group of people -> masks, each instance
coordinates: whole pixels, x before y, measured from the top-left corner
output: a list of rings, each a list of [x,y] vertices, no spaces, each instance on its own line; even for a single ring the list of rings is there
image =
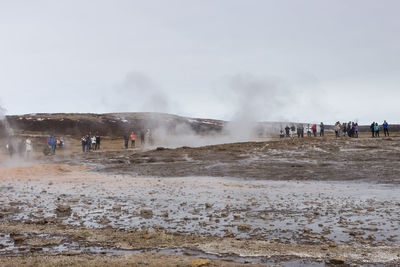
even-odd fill
[[[372,133],[372,138],[379,137],[380,137],[379,133],[381,128],[379,124],[375,122],[374,122],[370,125],[371,135]],[[389,126],[386,120],[385,119],[382,125],[385,137],[389,137]]]
[[[82,136],[81,141],[82,148],[82,152],[87,152],[100,149],[101,138],[99,134],[97,132],[93,137],[90,131],[87,135]]]
[[[288,137],[292,137],[297,133],[298,138],[304,138],[304,132],[306,132],[308,137],[312,136],[317,137],[317,125],[315,124],[312,125],[308,124],[305,130],[302,124],[298,126],[296,130],[296,126],[292,125],[290,128],[288,125],[285,127],[285,131],[284,133],[282,129],[280,132],[280,136],[281,138]],[[319,136],[323,137],[325,133],[325,125],[321,121],[319,128],[320,126],[320,131]]]
[[[358,138],[359,128],[358,123],[353,122],[349,121],[348,123],[343,123],[342,125],[339,121],[337,122],[336,122],[334,126],[335,136],[338,137],[340,137],[342,133],[344,137],[346,135],[353,138]]]
[[[81,141],[82,148],[82,152],[86,152],[93,151],[100,149],[101,138],[99,134],[97,133],[93,136],[90,131],[87,135],[82,136]],[[124,141],[124,147],[127,149],[129,146],[129,142],[131,148],[135,148],[136,144],[137,137],[134,131],[131,131],[131,133],[125,133],[123,137]],[[141,131],[139,135],[141,143],[139,144],[143,145],[148,142],[148,143],[152,143],[152,139],[150,129],[147,129],[145,132]]]
[[[312,136],[317,137],[317,124],[310,125],[309,123],[305,129],[302,124],[296,127],[293,124],[290,128],[288,124],[284,129],[286,131],[280,130],[280,138],[289,137],[293,137],[297,133],[298,138],[303,138],[305,133],[307,133],[307,136],[310,137]],[[350,137],[354,138],[358,138],[359,134],[359,126],[357,122],[353,122],[349,121],[348,123],[340,123],[338,120],[335,124],[333,128],[337,138],[341,136],[341,135]],[[381,127],[377,122],[373,122],[370,126],[372,137],[379,137],[379,134]],[[385,119],[382,126],[385,136],[389,136],[389,126]],[[319,134],[322,138],[325,133],[325,126],[322,121],[319,126]]]
[[[53,135],[51,135],[46,141],[46,146],[43,151],[45,155],[51,154],[49,155],[55,155],[55,152],[57,147],[59,148],[64,146],[64,142],[62,137],[60,137],[58,138]]]
[[[131,144],[131,148],[135,148],[136,144],[136,135],[134,131],[131,131],[130,135],[128,132],[124,134],[123,138],[124,140],[124,145],[125,149],[127,149],[129,145],[129,141]],[[145,145],[147,143],[152,143],[152,138],[150,129],[147,129],[145,132],[143,131],[140,132],[140,136],[141,146]]]
[[[14,137],[9,137],[8,141],[6,145],[6,149],[11,158],[16,153],[18,153],[19,157],[24,157],[24,156],[28,157],[32,154],[34,145],[30,137],[22,138],[18,138]],[[46,140],[43,151],[44,155],[55,155],[56,148],[60,148],[64,146],[64,141],[62,137],[55,137],[54,135],[50,135]]]
[[[29,157],[33,150],[33,145],[31,140],[28,136],[25,140],[21,139],[20,141],[15,143],[12,139],[9,139],[6,145],[6,148],[11,158],[16,152],[17,152],[20,157],[25,157],[23,156]]]

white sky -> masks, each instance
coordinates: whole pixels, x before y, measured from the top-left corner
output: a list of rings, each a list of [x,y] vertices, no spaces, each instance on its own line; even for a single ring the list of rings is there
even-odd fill
[[[327,122],[357,120],[361,123],[387,120],[392,123],[400,123],[400,48],[400,1],[344,0],[278,0],[179,0],[137,1],[133,0],[85,1],[64,0],[52,1],[12,1],[0,0],[0,93],[1,104],[9,114],[48,112],[80,112],[159,111],[188,116],[222,119],[281,120]]]

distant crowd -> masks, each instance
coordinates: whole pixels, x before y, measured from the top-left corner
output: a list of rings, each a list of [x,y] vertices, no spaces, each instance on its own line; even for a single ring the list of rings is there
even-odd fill
[[[28,137],[25,139],[16,138],[15,136],[10,136],[7,143],[5,147],[11,158],[15,154],[17,154],[21,157],[28,156],[28,158],[33,150],[33,144],[32,140]],[[81,137],[81,144],[82,152],[87,152],[99,150],[101,147],[101,137],[97,131],[93,136],[91,132]],[[56,149],[59,148],[64,147],[64,141],[62,137],[55,137],[54,135],[50,135],[46,140],[45,144],[43,147],[43,155],[56,155]],[[136,148],[136,140],[137,138],[135,132],[131,130],[131,133],[127,133],[123,135],[124,143],[124,147],[127,149],[129,146],[129,142],[131,148]],[[140,146],[144,146],[146,144],[152,144],[153,141],[150,129],[148,129],[139,133],[140,142]]]
[[[90,131],[87,135],[82,136],[81,141],[82,148],[82,152],[87,152],[100,149],[101,139],[100,135],[97,132],[93,137]]]
[[[359,138],[358,137],[359,128],[358,123],[350,122],[341,124],[339,121],[335,123],[334,128],[335,133],[336,137],[340,137],[342,132],[343,136],[344,136],[348,135],[347,136],[355,138]]]
[[[94,136],[90,132],[86,135],[82,136],[81,141],[82,148],[82,152],[86,152],[93,151],[100,149],[101,142],[101,138],[99,134],[97,132]],[[123,135],[124,143],[124,147],[127,149],[129,146],[129,141],[131,149],[136,147],[136,135],[134,131],[131,131],[130,135],[128,132]],[[140,145],[143,146],[147,143],[152,143],[152,138],[150,129],[147,129],[145,132],[143,131],[140,132]]]
[[[134,148],[136,145],[136,135],[134,131],[133,131],[129,134],[128,132],[124,134],[123,138],[124,140],[124,145],[125,149],[127,149],[129,145],[129,141],[131,144],[131,148]],[[151,133],[150,129],[148,129],[145,132],[141,131],[140,134],[141,147],[147,143],[152,144],[153,142]]]
[[[290,126],[288,125],[283,129],[280,130],[280,138],[290,137],[292,138],[297,134],[297,138],[304,138],[305,133],[309,137],[318,135],[322,138],[325,134],[325,126],[322,121],[317,128],[317,124],[309,124],[305,127],[301,124],[296,126],[294,125]],[[6,148],[11,157],[17,152],[21,157],[30,155],[33,150],[33,144],[30,138],[22,139],[18,142],[10,137],[6,146]],[[339,121],[335,123],[333,128],[336,138],[343,136],[347,136],[353,138],[358,138],[359,134],[359,126],[357,122],[340,123]],[[81,140],[82,152],[97,151],[101,146],[101,138],[99,134],[92,135],[90,131],[87,135],[82,136]],[[55,155],[56,149],[64,146],[64,142],[62,137],[56,137],[53,134],[46,139],[46,145],[43,151],[44,155]],[[389,125],[386,120],[380,125],[376,122],[371,123],[370,128],[372,138],[380,137],[380,131],[383,130],[384,136],[389,136]],[[123,137],[125,150],[129,147],[129,142],[131,148],[135,148],[137,136],[134,131],[124,133]],[[151,144],[153,143],[152,137],[150,129],[148,129],[139,133],[140,145]]]
[[[33,147],[31,139],[29,137],[24,140],[25,139],[21,139],[18,141],[13,140],[9,139],[6,145],[6,148],[11,158],[16,152],[20,157],[22,157],[27,156],[28,158],[33,150]]]
[[[297,134],[298,138],[303,138],[305,133],[306,133],[308,137],[312,136],[317,137],[318,133],[318,129],[317,124],[311,124],[313,125],[308,124],[306,128],[301,124],[296,127],[295,125],[290,126],[288,125],[283,129],[280,130],[280,138],[289,137],[293,137]],[[340,123],[339,121],[335,123],[333,128],[336,136],[338,138],[341,136],[346,136],[354,138],[358,138],[359,132],[359,126],[357,122]],[[380,126],[377,122],[373,122],[370,127],[371,134],[373,138],[380,137],[380,131],[382,128],[385,136],[389,136],[389,125],[386,120]],[[325,135],[325,126],[322,121],[319,126],[319,136],[322,137]]]
[[[28,137],[26,139],[20,138],[10,137],[6,145],[6,149],[11,157],[15,154],[22,158],[23,157],[30,157],[30,156],[33,151],[33,144],[32,140]],[[53,155],[55,154],[56,148],[60,148],[64,146],[64,141],[62,137],[56,137],[52,135],[46,139],[46,145],[44,148],[43,153],[46,155],[50,154]]]

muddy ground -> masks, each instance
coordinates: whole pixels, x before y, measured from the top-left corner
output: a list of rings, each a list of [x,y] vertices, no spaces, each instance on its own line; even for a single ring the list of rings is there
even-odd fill
[[[321,138],[288,139],[263,142],[249,142],[200,147],[183,147],[176,149],[171,149],[160,147],[154,150],[142,152],[137,150],[117,151],[110,151],[103,153],[93,153],[82,155],[76,155],[74,159],[96,164],[101,170],[116,173],[144,176],[167,177],[203,176],[251,178],[278,180],[310,180],[331,181],[362,180],[383,183],[400,183],[400,137],[384,138],[343,138],[337,139],[330,137],[325,139]]]
[[[186,147],[174,149],[161,148],[150,150],[140,148],[124,150],[118,145],[97,152],[81,153],[76,149],[50,157],[36,155],[30,159],[8,159],[3,154],[0,172],[0,265],[19,266],[85,265],[90,266],[145,266],[321,266],[332,265],[395,266],[400,263],[400,177],[400,137],[374,139],[365,137],[358,139],[340,138],[273,139],[263,142],[238,143],[195,148]]]

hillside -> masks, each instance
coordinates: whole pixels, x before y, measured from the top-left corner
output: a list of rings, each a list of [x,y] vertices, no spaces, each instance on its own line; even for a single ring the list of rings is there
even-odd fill
[[[99,134],[105,136],[121,136],[127,132],[134,131],[137,133],[143,132],[147,129],[163,129],[163,131],[171,134],[184,133],[188,132],[201,135],[220,133],[225,133],[225,130],[230,131],[242,131],[258,135],[276,135],[287,125],[299,125],[299,123],[281,122],[261,122],[254,124],[247,122],[240,122],[230,123],[226,121],[210,119],[196,118],[190,118],[176,115],[160,113],[138,112],[133,113],[107,113],[103,114],[83,113],[40,113],[20,115],[6,116],[9,127],[16,133],[32,133],[79,136],[90,132]],[[4,137],[5,131],[4,126],[4,122],[0,121],[0,135]],[[369,125],[360,126],[360,132],[369,132]],[[390,125],[391,131],[400,131],[400,125]],[[326,124],[326,130],[332,130],[333,126]]]
[[[157,113],[113,113],[103,114],[81,113],[67,114],[63,113],[49,114],[51,113],[41,114],[32,114],[9,116],[6,117],[9,125],[15,132],[38,132],[47,134],[64,135],[82,135],[91,132],[97,132],[101,135],[116,136],[120,136],[129,131],[141,132],[147,129],[152,129],[162,127],[169,131],[173,131],[178,127],[182,127],[193,130],[197,133],[202,133],[217,132],[221,131],[224,123],[223,121],[204,119],[188,118],[174,115]],[[2,131],[4,134],[4,125],[1,125]]]

